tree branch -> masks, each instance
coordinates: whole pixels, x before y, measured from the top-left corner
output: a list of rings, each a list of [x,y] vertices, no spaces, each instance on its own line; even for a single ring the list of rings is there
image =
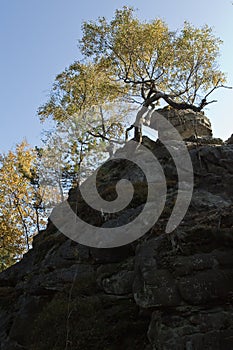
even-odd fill
[[[216,89],[221,87],[231,89],[233,88],[222,85],[218,85],[219,81],[215,86],[215,87],[210,90],[201,101],[198,107],[193,104],[188,103],[184,102],[175,102],[171,96],[171,95],[166,94],[158,91],[152,91],[152,97],[151,94],[151,90],[149,93],[146,100],[144,101],[143,105],[146,107],[153,106],[153,103],[157,101],[162,98],[169,105],[174,108],[179,110],[184,109],[190,109],[196,112],[200,112],[204,107],[211,103],[217,102],[217,100],[213,100],[209,102],[207,102],[207,97]]]
[[[88,134],[89,134],[94,137],[97,138],[101,138],[103,140],[119,144],[123,144],[125,143],[124,141],[120,141],[113,139],[110,138],[103,135],[99,132],[98,131],[95,135],[93,132],[89,131],[88,130]]]

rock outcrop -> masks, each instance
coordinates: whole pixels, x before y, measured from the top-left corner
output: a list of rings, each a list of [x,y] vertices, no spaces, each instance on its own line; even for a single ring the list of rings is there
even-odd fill
[[[228,144],[233,144],[233,133],[230,138],[225,142]]]
[[[173,108],[169,107],[164,108],[156,110],[167,119],[176,129],[179,132],[183,139],[187,139],[191,137],[201,137],[212,138],[212,130],[210,120],[205,116],[203,112],[195,112],[192,110],[177,110]],[[165,134],[168,139],[172,139],[172,135],[171,131],[163,128],[162,133]],[[157,130],[156,119],[152,117],[150,127]],[[161,136],[159,134],[159,139]]]
[[[100,249],[83,246],[67,238],[49,221],[47,229],[34,238],[33,247],[20,262],[0,274],[0,350],[40,350],[44,349],[63,350],[113,350],[117,349],[132,350],[204,350],[230,350],[233,346],[233,149],[232,143],[226,144],[218,140],[199,139],[198,143],[191,141],[186,141],[193,164],[195,185],[191,204],[186,215],[177,229],[169,234],[165,234],[165,227],[177,197],[177,174],[175,165],[169,153],[159,141],[154,142],[144,136],[143,144],[153,152],[163,167],[167,183],[167,198],[164,210],[156,224],[141,238],[135,242],[118,248]],[[82,199],[78,189],[72,189],[69,194],[68,202],[81,218],[97,226],[118,224],[122,225],[130,221],[140,212],[147,197],[147,187],[143,173],[136,167],[126,161],[113,159],[103,166],[97,179],[99,192],[106,199],[111,200],[116,198],[115,183],[122,178],[128,178],[134,186],[135,194],[129,206],[121,212],[105,217],[87,205]],[[117,152],[124,152],[130,145],[130,141],[124,149]],[[65,213],[60,221],[66,221]],[[135,152],[141,152],[139,147]]]

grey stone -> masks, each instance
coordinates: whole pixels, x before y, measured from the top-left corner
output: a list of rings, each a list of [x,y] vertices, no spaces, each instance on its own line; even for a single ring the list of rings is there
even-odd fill
[[[123,270],[113,275],[102,279],[102,280],[101,284],[104,291],[108,294],[123,295],[127,294],[132,293],[132,286],[134,278],[134,273],[133,271],[129,271]]]
[[[225,312],[224,309],[206,310],[205,311],[192,309],[190,313],[182,316],[179,313],[175,314],[163,314],[154,312],[152,318],[151,323],[149,327],[148,334],[149,339],[154,349],[173,350],[179,349],[194,350],[204,349],[213,350],[217,350],[226,349],[231,349],[233,332],[232,324],[233,324],[232,312]]]
[[[144,308],[159,307],[163,307],[174,306],[179,305],[181,300],[179,294],[175,281],[169,271],[164,270],[160,270],[154,269],[144,273],[142,277],[137,275],[134,282],[133,290],[134,298],[136,302],[139,306]]]
[[[187,277],[183,277],[180,279],[178,284],[180,293],[183,299],[191,304],[206,304],[211,302],[211,301],[224,299],[230,294],[232,293],[233,287],[233,271],[229,270],[223,271],[217,269],[215,270],[203,271]]]
[[[77,325],[78,335],[84,343],[83,347],[89,348],[88,341],[93,338],[95,349],[109,348],[110,340],[114,339],[113,349],[118,348],[141,350],[219,350],[232,348],[233,328],[233,145],[211,138],[211,127],[203,113],[198,115],[198,126],[193,135],[194,114],[189,111],[174,115],[173,123],[181,121],[179,125],[183,137],[191,135],[186,143],[191,157],[194,170],[194,190],[191,204],[185,216],[177,229],[169,234],[165,234],[165,228],[175,203],[178,191],[176,166],[165,146],[160,141],[154,142],[144,136],[143,143],[157,157],[165,173],[168,187],[165,208],[159,220],[147,233],[136,242],[116,248],[108,249],[89,248],[72,241],[59,232],[50,221],[46,230],[35,237],[33,247],[20,262],[0,274],[0,350],[32,350],[35,344],[28,344],[28,339],[32,339],[34,320],[44,315],[43,310],[49,305],[56,305],[58,310],[52,310],[45,316],[52,333],[56,334],[56,325],[50,319],[50,315],[67,320],[67,303],[73,306],[68,320]],[[146,201],[146,180],[144,174],[131,164],[126,164],[121,158],[113,162],[109,162],[97,182],[99,193],[110,200],[114,198],[114,189],[118,179],[125,178],[131,180],[138,192],[130,205],[119,213],[103,217],[88,207],[81,198],[78,189],[70,190],[68,201],[83,219],[90,219],[92,223],[99,227],[113,227],[127,223],[137,216]],[[142,146],[134,149],[127,143],[118,153],[123,155],[135,151],[136,157],[143,156]],[[70,216],[64,211],[59,219],[65,225]],[[182,182],[181,187],[184,195],[187,188],[187,183]],[[69,335],[78,339],[71,326]],[[189,115],[190,119],[184,122],[182,113]],[[164,109],[165,114],[170,118],[173,112]],[[44,347],[43,334],[38,334]],[[173,145],[179,151],[177,143],[173,141]],[[63,344],[57,344],[58,348],[64,348]],[[59,210],[55,210],[53,215],[58,215]],[[63,327],[62,332],[68,331]],[[196,137],[197,130],[200,136]]]
[[[205,136],[212,137],[212,132],[210,120],[201,112],[195,112],[191,110],[176,110],[172,108],[166,107],[162,109],[158,109],[157,112],[163,115],[176,129],[182,137],[184,139],[188,138],[192,136]],[[158,129],[157,124],[156,117],[154,120],[152,116],[150,127],[156,130]],[[161,133],[165,134],[166,132],[166,137],[172,139],[172,135],[170,131],[165,130],[161,130]],[[160,134],[159,137],[160,139]]]

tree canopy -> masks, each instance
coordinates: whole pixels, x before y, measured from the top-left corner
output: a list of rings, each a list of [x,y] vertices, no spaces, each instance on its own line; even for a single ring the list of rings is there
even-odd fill
[[[141,102],[146,106],[152,106],[162,99],[168,104],[175,108],[183,109],[190,108],[198,112],[212,101],[207,102],[207,98],[212,91],[225,83],[226,77],[218,67],[217,61],[221,40],[214,36],[212,29],[206,25],[201,28],[196,28],[186,21],[181,30],[170,31],[167,24],[159,18],[149,22],[142,22],[136,17],[133,9],[125,7],[121,10],[117,10],[113,19],[109,22],[104,18],[99,18],[97,22],[83,22],[83,36],[80,42],[80,47],[84,57],[93,63],[105,67],[111,79],[121,83],[126,86],[127,94]]]
[[[152,108],[162,102],[176,109],[191,109],[195,111],[200,111],[207,105],[216,100],[209,100],[209,96],[214,90],[224,86],[227,77],[220,69],[217,61],[220,51],[221,40],[213,34],[213,30],[206,24],[200,29],[185,21],[181,30],[171,31],[166,23],[160,19],[144,22],[138,19],[133,8],[124,7],[116,11],[113,19],[109,21],[103,16],[96,21],[84,22],[82,26],[83,35],[79,42],[83,57],[82,61],[76,61],[56,77],[50,97],[47,103],[40,107],[39,114],[41,121],[51,116],[55,121],[62,122],[69,119],[76,113],[82,130],[95,138],[101,138],[106,141],[114,141],[114,133],[118,126],[122,132],[123,121],[120,109],[118,115],[118,124],[111,119],[111,112],[108,116],[108,136],[102,125],[101,117],[93,122],[88,122],[84,128],[85,119],[95,109],[101,108],[103,116],[111,103],[123,104],[136,103]]]
[[[15,151],[10,151],[6,154],[0,154],[0,271],[9,266],[21,258],[23,253],[27,251],[31,245],[32,237],[45,223],[43,210],[41,212],[42,194],[36,183],[37,173],[37,156],[35,151],[29,147],[27,143],[24,141],[17,145]]]

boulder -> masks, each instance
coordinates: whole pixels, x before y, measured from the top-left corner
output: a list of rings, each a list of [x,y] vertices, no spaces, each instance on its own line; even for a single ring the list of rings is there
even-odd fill
[[[191,110],[180,110],[174,109],[170,107],[164,107],[166,108],[156,110],[157,112],[167,119],[176,129],[179,133],[183,139],[187,139],[193,136],[197,138],[198,137],[205,137],[212,138],[212,130],[210,120],[205,116],[203,112],[195,112]],[[158,136],[160,138],[166,136],[167,139],[172,139],[173,135],[172,131],[168,130],[164,127],[159,131]],[[158,131],[157,119],[152,117],[150,127]]]

